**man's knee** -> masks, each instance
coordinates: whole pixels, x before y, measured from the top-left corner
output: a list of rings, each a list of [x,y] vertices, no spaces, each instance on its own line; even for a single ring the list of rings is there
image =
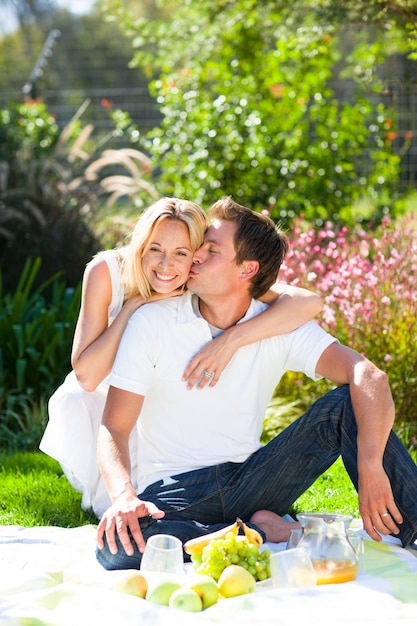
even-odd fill
[[[142,555],[134,545],[135,553],[131,556],[127,555],[122,545],[117,540],[118,550],[116,554],[112,554],[109,549],[106,540],[103,549],[96,547],[96,555],[97,561],[101,564],[104,569],[109,570],[139,569]]]
[[[341,411],[351,410],[352,408],[350,392],[350,386],[347,384],[343,384],[331,390],[319,398],[318,402],[322,402],[324,405],[333,406],[335,409],[339,407]]]

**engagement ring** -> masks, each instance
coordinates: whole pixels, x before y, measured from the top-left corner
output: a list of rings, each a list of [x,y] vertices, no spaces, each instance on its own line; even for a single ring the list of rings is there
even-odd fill
[[[214,373],[211,373],[206,370],[204,370],[204,376],[205,376],[211,379],[214,377]]]

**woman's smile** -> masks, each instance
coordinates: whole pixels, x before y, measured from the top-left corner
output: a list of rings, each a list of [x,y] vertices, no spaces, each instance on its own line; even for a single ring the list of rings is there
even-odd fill
[[[167,281],[165,282],[171,281],[176,278],[177,275],[176,274],[168,275],[164,275],[158,272],[154,272],[155,275],[157,279],[163,281]]]
[[[183,222],[173,219],[161,219],[156,225],[145,248],[142,258],[142,268],[154,292],[168,293],[182,287],[187,282],[192,262],[192,254],[190,238],[187,227]]]

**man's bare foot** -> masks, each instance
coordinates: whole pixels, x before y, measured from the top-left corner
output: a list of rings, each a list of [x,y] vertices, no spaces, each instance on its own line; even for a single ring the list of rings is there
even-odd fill
[[[285,541],[288,541],[290,531],[295,528],[301,528],[301,524],[298,522],[292,522],[285,520],[279,515],[267,510],[259,510],[254,513],[250,519],[250,522],[258,526],[265,533],[267,542],[277,543]]]

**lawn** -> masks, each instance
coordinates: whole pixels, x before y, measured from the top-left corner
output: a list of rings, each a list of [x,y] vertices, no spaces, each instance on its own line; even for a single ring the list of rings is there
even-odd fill
[[[43,526],[51,526],[72,527],[98,523],[94,514],[83,511],[80,506],[81,496],[72,489],[57,462],[40,452],[8,453],[0,453],[0,525]],[[341,461],[339,459],[295,504],[294,511],[324,511],[346,513],[358,516],[357,497]]]
[[[46,455],[40,452],[11,453],[0,453],[0,525],[19,525],[27,527],[49,525],[67,527],[73,527],[97,522],[95,515],[84,512],[80,507],[81,497],[69,484],[58,463]]]

